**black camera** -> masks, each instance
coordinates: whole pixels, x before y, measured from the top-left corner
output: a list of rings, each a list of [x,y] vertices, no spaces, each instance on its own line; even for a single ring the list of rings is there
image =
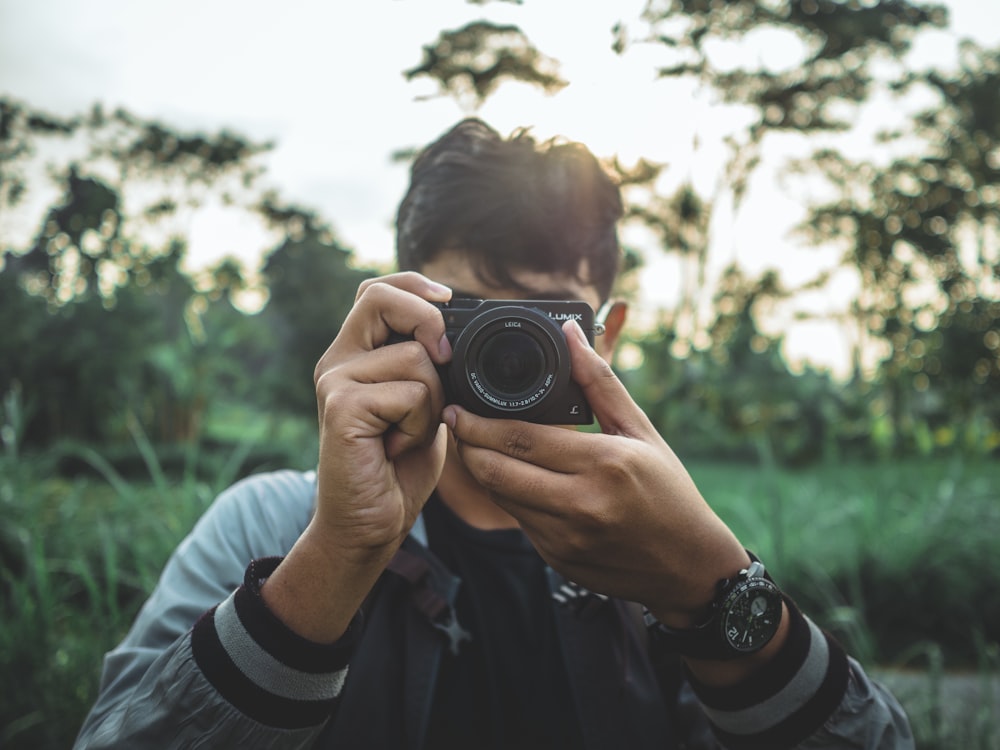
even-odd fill
[[[576,320],[593,346],[595,333],[594,310],[584,301],[454,299],[448,303],[435,304],[441,309],[453,355],[451,362],[438,368],[447,400],[484,417],[509,418],[545,424],[592,424],[593,415],[580,386],[572,381],[569,351],[560,325],[567,320]]]

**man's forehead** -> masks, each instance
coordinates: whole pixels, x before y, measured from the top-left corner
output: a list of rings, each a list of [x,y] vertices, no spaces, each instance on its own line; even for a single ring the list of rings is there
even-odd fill
[[[561,285],[554,283],[541,286],[508,287],[501,285],[480,284],[471,288],[454,285],[449,285],[453,292],[453,298],[475,298],[496,299],[505,298],[514,299],[518,298],[544,300],[556,300],[577,299],[581,298],[581,294],[586,294],[586,287],[579,285]]]
[[[526,269],[512,269],[510,275],[516,286],[511,286],[499,281],[493,282],[482,274],[469,257],[457,251],[447,251],[437,255],[421,269],[425,276],[451,287],[455,298],[466,297],[492,299],[543,299],[552,300],[581,299],[596,307],[601,301],[596,287],[582,280],[590,275],[582,272],[579,277],[564,273],[555,273]],[[586,272],[587,266],[583,265],[580,270]]]

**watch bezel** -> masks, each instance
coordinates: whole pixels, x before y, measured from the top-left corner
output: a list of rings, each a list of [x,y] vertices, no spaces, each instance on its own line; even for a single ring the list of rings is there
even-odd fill
[[[719,631],[720,636],[728,647],[739,654],[752,654],[762,649],[772,640],[780,625],[782,600],[780,591],[774,583],[761,575],[751,575],[752,565],[745,578],[741,577],[727,593],[717,612]],[[763,637],[755,637],[751,643],[745,643],[746,634],[751,631],[747,628],[741,628],[732,634],[731,619],[740,600],[747,598],[754,594],[764,596],[767,610],[774,612],[773,621],[769,630],[763,632]],[[754,565],[764,567],[755,561]]]

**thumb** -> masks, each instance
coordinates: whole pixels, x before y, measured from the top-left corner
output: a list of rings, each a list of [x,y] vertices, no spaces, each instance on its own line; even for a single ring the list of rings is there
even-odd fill
[[[571,356],[572,379],[580,386],[604,433],[638,437],[651,425],[645,415],[632,398],[611,367],[590,345],[584,332],[576,321],[570,320],[563,324],[563,330]]]

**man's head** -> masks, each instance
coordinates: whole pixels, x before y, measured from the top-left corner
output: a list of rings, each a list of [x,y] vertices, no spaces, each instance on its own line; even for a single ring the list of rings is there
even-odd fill
[[[615,225],[623,213],[619,189],[582,144],[551,141],[539,144],[524,130],[505,139],[479,119],[466,119],[423,150],[412,166],[410,187],[397,213],[397,259],[400,269],[421,271],[442,253],[458,253],[467,258],[478,279],[491,288],[519,288],[519,273],[529,272],[574,278],[596,289],[602,302],[609,297],[621,258]]]

